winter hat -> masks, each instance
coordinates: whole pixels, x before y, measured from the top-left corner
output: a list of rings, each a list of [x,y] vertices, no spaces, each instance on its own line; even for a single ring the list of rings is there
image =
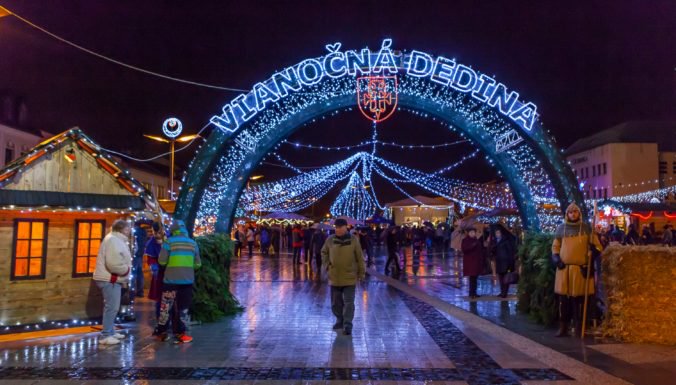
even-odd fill
[[[172,224],[170,228],[170,233],[173,234],[178,231],[185,231],[185,225],[184,221],[180,220],[175,220]]]
[[[348,225],[347,221],[343,218],[337,218],[334,223],[334,226],[337,227],[346,226]]]
[[[571,211],[577,210],[578,212],[582,212],[581,211],[578,205],[574,202],[573,202],[567,207],[566,212],[567,213]]]

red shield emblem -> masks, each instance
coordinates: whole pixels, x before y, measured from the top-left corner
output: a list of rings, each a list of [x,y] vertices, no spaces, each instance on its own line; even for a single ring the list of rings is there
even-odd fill
[[[358,103],[361,113],[375,123],[383,121],[392,115],[396,108],[398,99],[398,85],[396,76],[366,76],[357,79],[357,91]]]

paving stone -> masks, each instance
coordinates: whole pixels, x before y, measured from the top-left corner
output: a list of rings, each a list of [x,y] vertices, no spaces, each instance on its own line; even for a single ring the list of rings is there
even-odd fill
[[[479,384],[571,380],[554,369],[537,366],[513,369],[504,367],[434,307],[372,278],[357,289],[354,335],[347,337],[330,329],[334,321],[331,313],[327,285],[308,270],[307,265],[291,266],[290,258],[266,259],[258,257],[233,261],[231,289],[246,308],[242,314],[225,318],[219,322],[191,327],[194,343],[178,346],[154,341],[150,336],[153,325],[153,304],[147,301],[137,302],[138,322],[128,325],[129,337],[116,346],[100,347],[95,334],[30,341],[23,344],[0,344],[0,384],[44,383],[119,383],[144,385],[161,384],[342,384],[458,383]],[[442,278],[449,283],[440,286],[455,290],[464,284],[451,265],[439,269],[434,264],[423,261],[406,267],[412,277],[414,267],[419,277],[410,280]],[[486,290],[492,283],[482,282]],[[456,301],[465,301],[458,294]]]

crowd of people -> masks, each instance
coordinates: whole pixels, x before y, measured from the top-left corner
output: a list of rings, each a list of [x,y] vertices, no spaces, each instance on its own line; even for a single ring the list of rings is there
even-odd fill
[[[364,277],[365,267],[374,265],[374,247],[384,245],[388,248],[384,274],[398,277],[406,267],[407,250],[410,246],[412,258],[419,257],[424,249],[428,256],[437,253],[463,258],[463,276],[468,277],[468,295],[470,299],[478,298],[478,276],[490,274],[499,281],[499,297],[506,298],[510,285],[518,282],[517,250],[518,236],[501,224],[486,225],[477,222],[433,225],[429,222],[422,225],[348,227],[344,219],[337,219],[333,227],[323,224],[275,226],[250,224],[237,226],[233,233],[236,256],[252,258],[256,247],[263,257],[279,256],[282,249],[290,250],[295,267],[306,263],[311,270],[327,272],[331,293],[332,309],[337,321],[334,327],[350,335],[354,313],[354,290],[356,282]],[[122,289],[133,278],[132,287],[138,288],[130,294],[144,297],[143,262],[149,266],[152,279],[147,297],[155,302],[156,326],[152,335],[162,341],[167,341],[171,330],[175,344],[193,341],[188,332],[190,307],[196,270],[201,266],[198,244],[190,237],[184,223],[179,220],[173,222],[167,234],[159,223],[153,223],[150,238],[145,238],[146,231],[137,223],[133,231],[128,221],[118,219],[101,243],[93,277],[104,298],[103,323],[100,344],[117,345],[126,335],[116,332],[114,325],[120,306]],[[595,231],[581,220],[580,209],[572,203],[566,211],[564,223],[557,228],[552,249],[552,264],[556,268],[555,291],[558,299],[560,326],[556,336],[567,336],[572,324],[576,334],[580,334],[584,296],[603,290],[594,285],[600,273],[600,253],[606,247],[613,244],[630,245],[660,244],[673,247],[674,236],[671,224],[665,224],[660,238],[655,237],[650,226],[644,224],[640,234],[632,223],[625,232],[611,224],[606,231]],[[135,239],[135,247],[129,249],[129,239]]]
[[[676,245],[676,239],[674,239],[673,226],[669,223],[663,225],[661,234],[658,236],[656,233],[654,223],[649,224],[642,224],[640,234],[633,223],[629,225],[626,232],[613,224],[609,225],[607,230],[599,232],[600,241],[603,247],[611,244],[632,245],[662,245],[671,247]]]

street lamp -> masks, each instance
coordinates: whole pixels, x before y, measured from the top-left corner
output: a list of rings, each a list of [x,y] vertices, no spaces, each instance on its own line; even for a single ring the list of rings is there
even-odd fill
[[[165,120],[162,127],[163,132],[168,139],[158,136],[144,134],[145,137],[157,141],[170,144],[170,199],[174,201],[174,174],[175,152],[175,142],[183,143],[191,141],[200,136],[197,134],[191,135],[187,135],[179,137],[182,131],[182,124],[180,120],[172,117]]]
[[[1,6],[0,7],[0,18],[11,15],[13,14],[7,9]]]

